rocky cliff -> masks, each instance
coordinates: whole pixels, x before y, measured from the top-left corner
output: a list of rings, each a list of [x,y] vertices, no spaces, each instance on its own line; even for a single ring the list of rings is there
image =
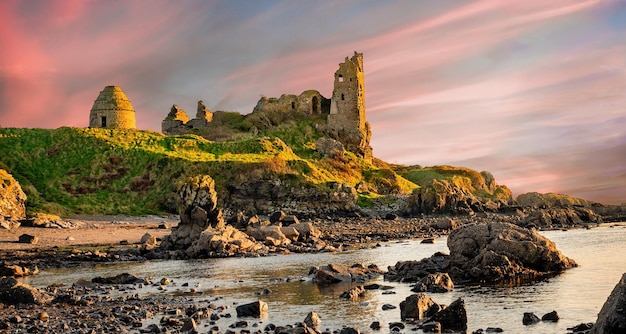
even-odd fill
[[[11,220],[15,220],[24,219],[26,216],[26,208],[25,203],[27,198],[20,185],[6,170],[0,168],[0,215],[8,218]]]

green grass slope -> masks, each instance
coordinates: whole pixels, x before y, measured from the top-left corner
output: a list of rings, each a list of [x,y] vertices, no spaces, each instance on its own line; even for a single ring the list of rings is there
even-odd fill
[[[310,187],[331,191],[331,184],[337,182],[357,188],[361,205],[370,206],[372,197],[406,195],[435,178],[462,181],[475,188],[476,192],[489,196],[498,196],[489,187],[489,180],[483,174],[467,169],[457,169],[445,167],[427,168],[392,166],[376,159],[372,162],[364,160],[349,152],[333,158],[323,157],[315,151],[315,141],[321,137],[315,126],[321,119],[280,116],[276,119],[239,118],[225,112],[221,121],[215,123],[215,130],[223,135],[221,141],[210,141],[206,133],[170,136],[151,131],[77,128],[40,129],[0,128],[0,168],[7,170],[18,180],[27,196],[27,210],[30,215],[40,212],[62,215],[81,214],[123,214],[136,215],[175,212],[175,193],[178,183],[190,176],[207,174],[215,179],[218,197],[226,197],[229,187],[258,179],[280,179],[295,189]]]

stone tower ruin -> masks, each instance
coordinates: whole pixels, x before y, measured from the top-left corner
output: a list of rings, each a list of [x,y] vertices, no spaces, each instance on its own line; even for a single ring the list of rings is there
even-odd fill
[[[372,159],[372,149],[370,145],[371,132],[369,123],[366,120],[364,84],[363,54],[355,52],[351,58],[346,57],[344,62],[339,64],[339,69],[335,72],[334,83],[334,87],[331,102],[330,113],[328,117],[326,130],[327,134],[341,142],[347,150],[356,153],[362,157],[368,159]]]
[[[119,86],[107,86],[100,93],[94,103],[90,113],[89,127],[94,128],[127,129],[136,129],[136,125],[135,112],[130,102],[125,94]]]

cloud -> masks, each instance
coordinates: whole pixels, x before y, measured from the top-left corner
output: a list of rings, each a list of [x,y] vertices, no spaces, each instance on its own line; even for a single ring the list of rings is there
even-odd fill
[[[366,104],[373,133],[372,143],[376,157],[407,164],[457,164],[494,173],[499,183],[508,184],[516,193],[532,190],[570,192],[593,199],[626,202],[626,185],[622,163],[624,155],[623,87],[626,82],[624,54],[626,39],[619,14],[622,5],[599,1],[549,1],[498,2],[489,0],[384,2],[373,0],[330,2],[151,1],[149,5],[140,1],[125,2],[51,1],[28,2],[7,0],[0,3],[0,42],[5,47],[0,55],[0,126],[27,127],[87,126],[89,110],[100,89],[113,83],[122,87],[136,108],[139,128],[158,130],[172,103],[192,112],[201,98],[211,109],[250,112],[261,95],[274,96],[314,89],[330,97],[336,66],[354,51],[364,52],[366,77]]]

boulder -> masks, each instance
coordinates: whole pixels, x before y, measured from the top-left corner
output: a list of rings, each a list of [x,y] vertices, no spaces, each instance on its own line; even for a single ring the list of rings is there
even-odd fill
[[[595,324],[591,331],[591,334],[625,333],[626,333],[626,274],[625,272],[610,294],[599,313]]]
[[[452,277],[469,280],[487,280],[494,281],[518,277],[532,279],[537,278],[549,273],[559,272],[577,266],[575,261],[565,256],[558,250],[553,242],[534,231],[511,224],[498,222],[491,222],[486,224],[472,224],[463,226],[453,230],[450,234],[447,241],[450,252],[448,271]]]
[[[464,299],[458,298],[447,307],[434,314],[428,321],[432,321],[437,322],[441,324],[442,330],[447,331],[465,331],[467,328],[467,314]]]
[[[237,306],[236,309],[237,317],[251,317],[262,318],[267,316],[268,308],[268,304],[263,301],[259,300],[254,302]]]
[[[557,322],[559,321],[560,317],[557,311],[553,311],[543,315],[541,318],[542,321],[546,321]]]
[[[343,327],[339,333],[340,334],[360,334],[360,330],[358,328],[350,327]]]
[[[357,300],[363,296],[365,295],[365,291],[364,286],[360,285],[355,287],[354,287],[347,291],[343,292],[340,296],[340,298],[345,299],[353,300]]]
[[[300,236],[299,235],[299,240],[305,241],[309,238],[321,238],[323,233],[310,222],[300,222],[302,223],[297,223],[287,226],[296,229]]]
[[[280,230],[284,235],[286,238],[292,241],[298,241],[300,238],[300,234],[297,229],[292,226],[284,226],[280,228]]]
[[[447,271],[449,260],[449,255],[441,252],[437,252],[430,257],[417,261],[412,260],[408,261],[399,261],[393,266],[388,266],[388,272],[384,275],[385,280],[403,282],[418,282],[430,274],[435,274]]]
[[[26,208],[25,204],[27,198],[20,185],[6,170],[0,168],[0,216],[5,216],[10,218],[10,220],[18,220],[26,218]]]
[[[452,280],[447,273],[438,273],[434,274],[429,274],[425,277],[420,280],[410,291],[417,292],[427,292],[440,293],[452,291],[454,290],[454,285]]]
[[[312,268],[309,273],[313,275],[313,282],[320,284],[329,284],[343,282],[366,282],[375,277],[377,277],[384,273],[383,271],[379,269],[376,265],[372,264],[366,267],[361,264],[356,264],[350,267],[336,264],[330,264],[319,268]]]
[[[321,320],[319,316],[316,312],[313,311],[308,313],[304,320],[304,322],[308,327],[315,328],[319,327],[321,323]]]
[[[283,211],[277,211],[273,213],[272,213],[269,218],[270,223],[275,224],[281,221],[281,220],[287,216],[285,212]]]
[[[416,320],[428,318],[434,314],[433,310],[439,310],[439,307],[432,307],[437,305],[430,297],[423,293],[414,294],[407,297],[400,304],[401,320],[412,319]]]
[[[157,237],[149,233],[145,233],[141,238],[140,240],[141,244],[147,245],[150,246],[155,246],[157,243]]]
[[[4,216],[0,216],[0,228],[3,229],[12,230],[10,229],[15,229],[21,226],[21,223],[17,221],[5,220],[5,218]]]
[[[436,220],[435,222],[431,224],[431,228],[432,227],[438,230],[450,230],[454,229],[460,225],[459,221],[448,217],[444,217],[444,218]]]
[[[47,294],[29,285],[18,282],[14,277],[4,277],[0,279],[0,302],[7,304],[32,304],[43,305],[49,303],[53,298]]]
[[[37,244],[39,240],[38,237],[28,234],[23,234],[19,236],[18,241],[20,243]]]
[[[344,157],[344,147],[342,143],[336,140],[326,137],[320,137],[316,142],[316,149],[317,153],[329,158]]]
[[[532,325],[537,323],[540,322],[540,318],[533,313],[531,312],[525,312],[523,315],[523,317],[522,321],[523,325]]]

